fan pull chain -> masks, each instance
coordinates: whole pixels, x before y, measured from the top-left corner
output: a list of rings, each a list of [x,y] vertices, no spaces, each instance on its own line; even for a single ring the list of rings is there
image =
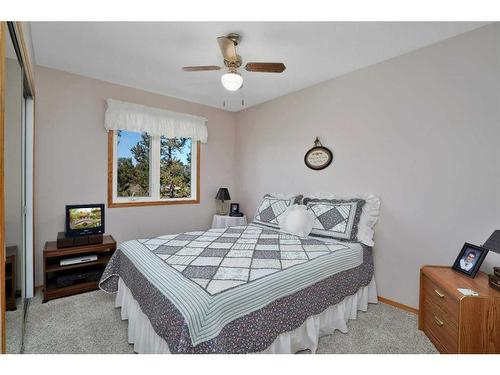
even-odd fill
[[[243,84],[242,86],[239,91],[240,91],[241,102],[241,106],[244,107],[245,105],[245,103],[243,91]]]

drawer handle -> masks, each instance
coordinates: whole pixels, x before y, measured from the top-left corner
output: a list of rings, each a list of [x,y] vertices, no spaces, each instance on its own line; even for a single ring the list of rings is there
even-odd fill
[[[434,290],[434,292],[440,297],[438,298],[443,298],[446,296],[437,289]]]
[[[434,319],[437,325],[439,326],[443,326],[444,324],[445,323],[436,316],[434,316]]]

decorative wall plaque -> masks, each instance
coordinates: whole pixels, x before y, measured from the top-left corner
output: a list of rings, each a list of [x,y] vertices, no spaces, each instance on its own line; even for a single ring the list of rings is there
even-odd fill
[[[321,170],[329,166],[333,159],[333,155],[331,151],[327,148],[322,145],[318,137],[316,137],[313,148],[309,149],[306,153],[304,157],[304,161],[307,167],[314,170]]]

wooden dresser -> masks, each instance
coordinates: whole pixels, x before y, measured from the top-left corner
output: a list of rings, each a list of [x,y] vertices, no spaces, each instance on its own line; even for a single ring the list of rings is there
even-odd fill
[[[487,275],[480,271],[473,280],[453,270],[449,267],[435,266],[425,266],[421,268],[420,279],[419,329],[423,330],[441,353],[500,353],[500,293],[489,286]],[[479,293],[479,296],[465,296],[456,289],[458,288],[471,289]]]

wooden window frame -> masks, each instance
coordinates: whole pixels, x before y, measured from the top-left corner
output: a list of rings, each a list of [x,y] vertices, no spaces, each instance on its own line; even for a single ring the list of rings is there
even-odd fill
[[[196,170],[195,174],[196,182],[195,195],[194,199],[167,199],[146,201],[148,200],[135,201],[119,202],[114,201],[115,169],[115,131],[108,131],[108,208],[131,207],[152,206],[173,205],[196,204],[200,204],[200,187],[201,183],[200,178],[200,142],[196,141],[196,153],[195,157],[196,161]]]

